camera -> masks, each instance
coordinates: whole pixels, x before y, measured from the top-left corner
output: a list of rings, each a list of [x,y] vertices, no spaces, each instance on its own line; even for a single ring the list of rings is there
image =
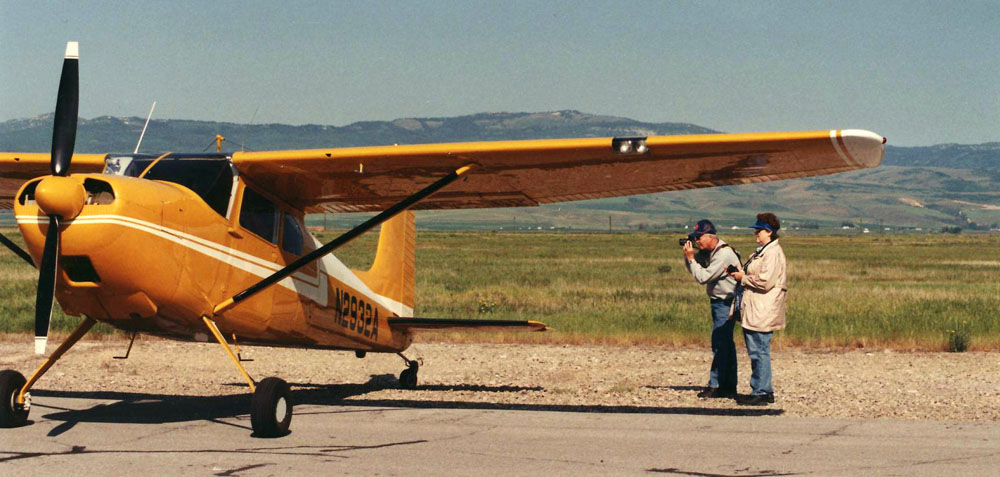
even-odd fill
[[[730,274],[734,273],[738,271],[738,268],[734,265],[729,265],[726,270],[727,274]]]
[[[691,242],[693,248],[699,249],[697,238],[693,233],[684,238],[680,238],[678,242],[679,246],[684,247],[687,242]]]

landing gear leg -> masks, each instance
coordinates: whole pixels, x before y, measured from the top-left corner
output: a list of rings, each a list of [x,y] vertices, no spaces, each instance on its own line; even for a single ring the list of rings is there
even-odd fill
[[[205,324],[247,381],[253,395],[251,403],[251,424],[255,437],[271,438],[287,435],[292,415],[292,404],[289,398],[290,388],[284,380],[276,377],[267,377],[257,385],[242,365],[240,360],[232,351],[215,324],[209,317],[202,317]]]
[[[18,372],[11,370],[0,371],[0,428],[18,427],[26,423],[30,408],[30,389],[58,359],[92,328],[97,321],[89,317],[85,317],[84,319],[64,342],[59,346],[27,380]]]
[[[416,388],[418,380],[417,376],[420,364],[418,361],[408,359],[401,353],[396,353],[402,358],[408,367],[402,371],[399,376],[399,382],[400,388],[411,390]]]

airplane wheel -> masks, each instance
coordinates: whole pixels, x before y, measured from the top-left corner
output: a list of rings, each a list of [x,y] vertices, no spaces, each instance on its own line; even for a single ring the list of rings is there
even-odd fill
[[[271,438],[287,435],[292,416],[292,404],[289,399],[290,389],[288,385],[284,380],[274,377],[268,377],[261,381],[257,386],[252,398],[251,409],[251,420],[252,428],[256,437]]]
[[[0,428],[9,428],[22,426],[26,423],[29,410],[15,402],[18,394],[26,382],[26,380],[22,374],[16,371],[10,370],[0,371]]]
[[[416,388],[417,384],[417,367],[413,366],[404,370],[400,373],[399,380],[400,387],[403,389],[407,389],[411,390]]]

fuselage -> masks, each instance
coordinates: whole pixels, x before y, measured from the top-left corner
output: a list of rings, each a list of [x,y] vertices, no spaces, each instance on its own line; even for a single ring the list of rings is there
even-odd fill
[[[303,226],[304,213],[241,178],[225,155],[192,156],[170,155],[160,158],[121,156],[109,159],[105,174],[77,174],[69,177],[83,184],[88,199],[78,215],[62,223],[56,297],[67,314],[88,316],[120,329],[191,340],[210,339],[201,317],[210,316],[224,334],[243,342],[271,345],[375,351],[400,351],[409,346],[413,336],[388,327],[387,318],[412,315],[412,309],[373,292],[358,276],[330,254],[216,317],[213,307],[321,245]],[[27,247],[37,264],[40,260],[49,221],[33,199],[38,179],[27,182],[15,196],[14,213]]]

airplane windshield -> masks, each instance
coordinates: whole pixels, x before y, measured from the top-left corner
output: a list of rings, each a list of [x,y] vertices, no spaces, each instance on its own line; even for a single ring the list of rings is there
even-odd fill
[[[228,161],[216,159],[165,157],[158,162],[142,177],[146,179],[164,181],[181,185],[193,191],[221,216],[225,217],[228,207],[232,191],[233,179],[233,171]]]
[[[126,155],[116,155],[108,155],[105,160],[106,164],[103,173],[111,175],[120,175],[132,177],[139,177],[144,170],[156,159],[156,156],[142,154]]]

